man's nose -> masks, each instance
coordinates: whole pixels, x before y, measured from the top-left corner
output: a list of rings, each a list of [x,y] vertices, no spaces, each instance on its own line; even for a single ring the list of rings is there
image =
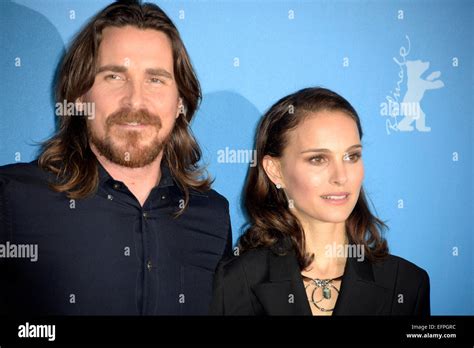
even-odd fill
[[[125,99],[126,103],[126,105],[133,109],[137,110],[143,108],[144,106],[144,95],[143,86],[140,82],[132,80],[127,81],[127,87]]]

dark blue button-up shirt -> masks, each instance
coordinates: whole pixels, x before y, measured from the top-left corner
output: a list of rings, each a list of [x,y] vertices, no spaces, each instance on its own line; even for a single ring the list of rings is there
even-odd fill
[[[166,166],[162,164],[162,175],[159,185],[153,188],[143,207],[123,183],[115,180],[99,165],[100,182],[96,194],[83,200],[71,200],[63,193],[56,193],[47,187],[52,175],[41,170],[35,162],[0,167],[0,314],[94,315],[174,315],[207,314],[212,294],[212,281],[217,264],[223,255],[231,252],[231,234],[227,200],[213,190],[203,193],[191,191],[189,205],[181,216],[175,218],[173,214],[183,205],[183,196]]]

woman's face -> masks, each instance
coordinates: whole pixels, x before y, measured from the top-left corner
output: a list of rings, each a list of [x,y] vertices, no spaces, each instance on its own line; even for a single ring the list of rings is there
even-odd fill
[[[277,159],[266,157],[263,164],[272,181],[276,184],[280,183],[289,200],[290,208],[294,209],[297,216],[304,219],[315,219],[319,221],[336,223],[345,221],[352,211],[358,199],[364,175],[360,138],[355,121],[345,113],[340,111],[322,111],[310,115],[293,130],[288,133],[288,142],[281,158]]]

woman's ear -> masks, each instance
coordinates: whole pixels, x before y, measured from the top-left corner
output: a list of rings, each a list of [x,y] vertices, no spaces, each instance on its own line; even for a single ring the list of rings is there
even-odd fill
[[[83,108],[83,96],[80,97],[75,100],[75,108],[76,112],[82,113],[84,111]]]
[[[280,160],[277,158],[272,157],[268,155],[265,155],[262,161],[262,166],[270,180],[277,186],[279,186],[279,188],[285,188],[285,186],[283,178],[281,171],[281,167]]]

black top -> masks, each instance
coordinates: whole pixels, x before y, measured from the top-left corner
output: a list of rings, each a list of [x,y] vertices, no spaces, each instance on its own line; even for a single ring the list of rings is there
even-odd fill
[[[166,166],[162,165],[160,183],[152,190],[143,207],[123,183],[115,180],[99,165],[100,182],[96,193],[88,199],[72,201],[63,193],[57,193],[48,188],[47,181],[53,179],[52,174],[43,172],[34,161],[30,163],[14,164],[0,167],[0,314],[109,315],[171,315],[208,314],[212,292],[212,281],[215,269],[223,254],[230,254],[232,241],[227,200],[213,190],[203,193],[191,191],[189,205],[180,217],[174,219],[173,215],[183,203],[183,196]],[[35,244],[37,248],[37,261],[33,258]]]
[[[220,262],[214,281],[214,294],[211,306],[211,314],[216,315],[312,315],[295,253],[291,250],[284,256],[280,256],[271,247],[252,250]],[[366,257],[362,262],[355,258],[347,258],[339,295],[333,312],[334,316],[347,315],[430,315],[430,293],[429,278],[427,272],[408,261],[390,254],[383,262],[371,263]]]

